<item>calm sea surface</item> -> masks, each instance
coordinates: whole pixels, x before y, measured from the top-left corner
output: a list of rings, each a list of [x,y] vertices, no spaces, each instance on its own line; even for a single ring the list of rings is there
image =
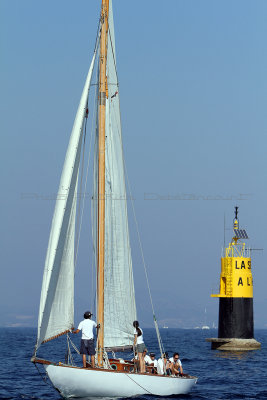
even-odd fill
[[[222,352],[210,350],[210,343],[205,342],[205,337],[216,337],[216,330],[189,330],[163,329],[161,333],[165,349],[170,354],[175,351],[179,351],[185,372],[199,377],[197,384],[189,395],[174,396],[180,399],[193,400],[202,400],[206,399],[213,400],[221,399],[225,400],[242,399],[267,399],[267,330],[255,330],[255,338],[262,343],[262,350],[247,352]],[[50,385],[45,383],[30,360],[35,342],[36,330],[31,328],[24,329],[20,328],[0,328],[0,347],[1,353],[0,374],[0,399],[61,399],[59,395]],[[64,362],[66,338],[62,338],[58,341],[53,341],[43,346],[44,350],[39,353],[39,357],[53,358]],[[144,338],[149,351],[157,352],[156,337],[153,329],[144,329]],[[157,396],[144,396],[137,399],[146,400],[160,398]],[[74,358],[78,365],[81,361],[78,355]],[[75,343],[79,343],[79,338],[75,334]],[[41,366],[39,370],[43,372]]]

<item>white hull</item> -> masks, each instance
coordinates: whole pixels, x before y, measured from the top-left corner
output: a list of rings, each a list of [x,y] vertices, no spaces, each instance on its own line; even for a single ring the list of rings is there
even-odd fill
[[[179,394],[185,394],[189,392],[196,382],[198,378],[172,377],[153,375],[134,374],[122,372],[97,370],[83,369],[73,367],[69,367],[50,365],[44,365],[46,371],[54,387],[59,390],[62,396],[66,398],[76,397],[85,398],[105,397],[107,398],[130,397],[138,395],[149,394],[163,396],[167,396]]]

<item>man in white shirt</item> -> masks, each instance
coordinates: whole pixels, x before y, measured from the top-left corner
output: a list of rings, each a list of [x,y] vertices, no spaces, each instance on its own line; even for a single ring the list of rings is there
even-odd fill
[[[179,375],[183,375],[183,371],[182,364],[179,358],[179,354],[178,353],[174,353],[173,356],[169,360],[171,364],[170,366],[172,373],[172,374],[176,375],[181,374]]]
[[[143,352],[143,357],[146,364],[149,365],[151,363],[151,359],[149,355],[147,354],[147,350],[146,348]]]
[[[170,366],[171,364],[168,357],[168,353],[167,352],[163,354],[163,358],[159,358],[157,362],[157,372],[159,375],[163,375],[165,374],[170,375],[171,373]]]
[[[92,312],[88,311],[84,313],[84,320],[80,322],[77,329],[76,330],[72,329],[72,333],[76,334],[82,331],[81,345],[80,350],[80,354],[82,354],[83,362],[83,367],[86,368],[86,355],[89,355],[91,357],[92,365],[93,369],[95,366],[95,348],[94,339],[93,328],[99,329],[100,325],[97,325],[95,321],[91,320]]]
[[[144,354],[144,360],[146,364],[152,366],[157,367],[157,360],[155,358],[155,354],[153,353],[149,353],[149,355],[147,355],[147,350],[145,350],[143,354]]]
[[[155,358],[155,353],[149,353],[149,355],[145,355],[144,358],[145,364],[152,368],[148,370],[153,374],[157,373],[157,360]]]

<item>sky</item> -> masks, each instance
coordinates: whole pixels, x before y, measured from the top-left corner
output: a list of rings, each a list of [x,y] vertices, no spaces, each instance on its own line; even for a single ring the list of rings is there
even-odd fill
[[[248,245],[263,251],[252,251],[252,269],[254,284],[254,319],[256,328],[267,328],[266,306],[267,302],[266,282],[267,200],[267,132],[266,109],[267,103],[266,0],[228,0],[187,0],[143,1],[113,0],[124,151],[156,315],[161,326],[189,328],[205,325],[218,325],[218,299],[212,299],[209,294],[218,292],[221,253],[224,242],[224,217],[226,221],[226,244],[230,239],[235,206],[239,206],[239,226],[246,229],[250,238]],[[39,2],[32,0],[0,0],[1,97],[1,238],[0,326],[36,326],[44,262],[57,190],[69,137],[85,78],[93,52],[100,9],[100,0],[63,0]],[[138,317],[142,326],[153,326],[152,316],[133,216],[129,210],[130,230]],[[79,256],[77,274],[75,318],[78,322],[86,308],[91,307],[91,240],[89,235]]]

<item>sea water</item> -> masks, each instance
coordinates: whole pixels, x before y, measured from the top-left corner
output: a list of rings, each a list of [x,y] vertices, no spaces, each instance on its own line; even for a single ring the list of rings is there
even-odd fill
[[[187,400],[206,400],[263,399],[267,400],[267,330],[255,330],[255,337],[262,345],[261,350],[242,352],[225,352],[215,351],[210,349],[211,344],[206,342],[205,338],[217,336],[217,332],[213,330],[182,330],[181,329],[161,329],[161,334],[165,350],[171,356],[173,352],[179,352],[183,367],[185,372],[198,377],[198,381],[189,395],[171,396]],[[0,376],[0,399],[44,399],[61,399],[60,395],[50,386],[49,381],[45,381],[45,376],[41,364],[37,369],[30,361],[32,355],[36,337],[36,329],[30,328],[0,328],[0,347],[1,351]],[[46,358],[64,362],[66,346],[66,336],[46,344],[38,355]],[[149,351],[154,352],[159,356],[155,331],[151,329],[144,329],[144,339]],[[159,398],[159,396],[144,396],[135,398],[145,400]],[[79,335],[70,335],[71,339],[79,346]],[[81,358],[77,353],[74,358],[76,364],[81,366]]]

